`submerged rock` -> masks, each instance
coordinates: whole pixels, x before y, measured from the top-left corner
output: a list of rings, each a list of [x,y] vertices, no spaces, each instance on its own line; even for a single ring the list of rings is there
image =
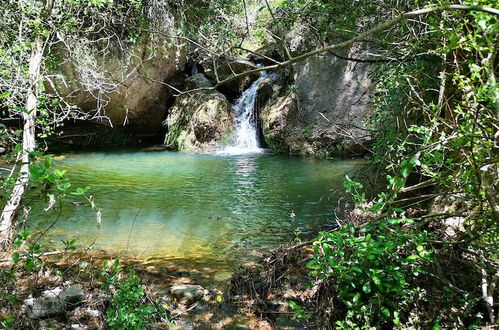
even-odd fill
[[[191,304],[203,298],[205,292],[204,288],[198,285],[186,284],[176,285],[170,288],[170,294],[182,304]]]
[[[29,298],[24,301],[23,307],[28,317],[34,319],[39,319],[62,315],[74,308],[84,300],[84,292],[78,287],[74,286],[66,289],[59,287],[49,290],[44,291],[39,298]]]

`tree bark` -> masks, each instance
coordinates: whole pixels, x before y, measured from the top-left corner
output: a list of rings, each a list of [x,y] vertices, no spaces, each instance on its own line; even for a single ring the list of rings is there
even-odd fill
[[[40,32],[35,37],[29,63],[29,75],[28,80],[29,84],[25,109],[23,116],[24,123],[23,132],[23,149],[21,152],[21,161],[22,163],[19,176],[12,191],[11,195],[0,216],[0,249],[3,249],[12,242],[15,226],[14,220],[17,213],[21,206],[22,200],[27,190],[30,177],[29,167],[31,154],[35,149],[35,130],[37,111],[37,105],[40,91],[39,89],[40,71],[43,57],[45,38]],[[53,0],[46,0],[44,6],[44,10],[42,14],[42,18],[47,17],[52,10]]]

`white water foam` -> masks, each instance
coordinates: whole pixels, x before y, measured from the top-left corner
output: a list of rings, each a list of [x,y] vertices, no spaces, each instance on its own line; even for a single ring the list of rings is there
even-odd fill
[[[262,72],[259,78],[246,90],[242,94],[233,107],[236,116],[234,124],[234,135],[232,143],[217,152],[217,154],[228,155],[238,155],[254,153],[260,153],[265,152],[265,149],[261,148],[258,140],[257,121],[255,107],[258,87],[262,81],[268,78],[272,78],[275,74],[267,74],[266,72]]]

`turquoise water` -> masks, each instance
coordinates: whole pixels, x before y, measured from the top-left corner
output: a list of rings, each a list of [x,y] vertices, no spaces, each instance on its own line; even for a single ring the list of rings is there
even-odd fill
[[[60,240],[77,239],[79,247],[91,245],[93,250],[103,250],[110,254],[157,260],[207,264],[228,264],[250,255],[256,249],[273,247],[291,241],[295,236],[294,231],[311,232],[335,223],[333,210],[342,191],[342,184],[345,174],[353,173],[365,164],[360,160],[347,160],[339,161],[307,159],[269,154],[255,154],[232,156],[206,155],[166,152],[127,152],[76,153],[54,163],[57,167],[66,170],[74,187],[92,186],[89,192],[102,212],[100,229],[95,212],[90,207],[73,205],[73,201],[81,201],[79,197],[70,196],[59,209],[43,212],[46,202],[32,195],[27,198],[31,209],[30,226],[37,230],[44,230],[57,220],[44,237],[42,244],[47,248],[64,248]]]

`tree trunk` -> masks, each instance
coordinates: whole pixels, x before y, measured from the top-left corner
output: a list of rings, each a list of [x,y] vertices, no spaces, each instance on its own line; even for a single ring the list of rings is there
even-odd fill
[[[29,64],[29,84],[25,109],[23,116],[24,121],[23,136],[23,149],[21,152],[21,159],[22,163],[19,176],[16,182],[9,200],[2,211],[0,218],[0,249],[3,249],[11,243],[14,232],[15,226],[14,222],[16,214],[20,208],[22,200],[27,190],[30,177],[29,167],[30,161],[30,155],[35,149],[35,129],[39,92],[40,69],[41,67],[44,49],[45,39],[43,35],[39,33],[35,38]],[[43,17],[47,17],[52,10],[53,0],[45,0]]]

